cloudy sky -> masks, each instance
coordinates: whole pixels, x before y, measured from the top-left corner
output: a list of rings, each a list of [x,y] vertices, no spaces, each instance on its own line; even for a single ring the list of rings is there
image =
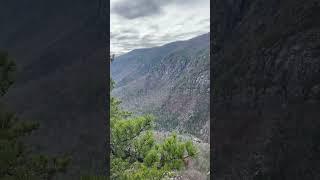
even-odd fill
[[[185,40],[206,33],[210,31],[210,0],[111,0],[110,8],[111,38],[111,52],[117,55],[125,53],[134,49],[158,46],[171,42],[179,40]]]

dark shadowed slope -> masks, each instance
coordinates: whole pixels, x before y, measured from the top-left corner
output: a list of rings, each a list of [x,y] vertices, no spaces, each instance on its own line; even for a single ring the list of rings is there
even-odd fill
[[[85,0],[75,1],[55,0],[50,1],[34,0],[30,1],[24,0],[6,0],[0,2],[0,49],[6,49],[15,58],[18,66],[17,82],[6,97],[11,107],[24,119],[32,119],[40,122],[41,128],[30,140],[39,146],[37,150],[51,153],[66,152],[72,152],[74,161],[68,174],[79,180],[79,175],[88,173],[95,174],[104,172],[105,144],[105,121],[104,110],[106,89],[105,84],[107,79],[105,58],[105,40],[103,32],[106,27],[98,0]]]
[[[254,0],[250,1],[244,0],[235,1],[213,0],[213,28],[215,49],[212,58],[214,77],[213,82],[214,90],[213,112],[215,125],[214,134],[215,161],[213,174],[217,180],[234,179],[286,179],[294,180],[305,179],[319,179],[320,175],[319,146],[320,108],[320,51],[320,4],[318,0]]]

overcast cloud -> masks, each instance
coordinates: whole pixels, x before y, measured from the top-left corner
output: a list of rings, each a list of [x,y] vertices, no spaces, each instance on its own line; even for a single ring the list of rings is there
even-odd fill
[[[161,45],[178,40],[185,40],[206,33],[210,31],[210,0],[111,0],[110,18],[111,26],[111,52],[117,55],[125,53],[134,49],[152,47]]]

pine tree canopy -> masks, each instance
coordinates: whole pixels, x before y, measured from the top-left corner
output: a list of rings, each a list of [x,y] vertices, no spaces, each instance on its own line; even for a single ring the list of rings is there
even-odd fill
[[[24,137],[29,135],[40,126],[39,124],[34,122],[24,121],[19,120],[15,114],[7,111],[1,101],[0,108],[0,180],[48,180],[53,178],[57,173],[65,171],[71,159],[65,155],[61,157],[50,157],[38,154],[32,152],[30,147],[23,143]],[[11,85],[13,84],[14,80],[15,63],[9,57],[7,52],[0,52],[0,94],[1,98],[5,95]]]
[[[173,134],[169,137],[160,141],[155,139],[154,130],[154,119],[156,118],[151,115],[134,116],[131,112],[124,111],[121,107],[121,101],[114,97],[110,97],[110,112],[111,140],[110,144],[111,152],[111,179],[137,180],[146,179],[163,179],[171,177],[178,171],[185,167],[185,162],[186,158],[192,158],[197,154],[197,150],[191,141],[183,141],[178,138],[176,134]],[[112,80],[112,88],[114,84]]]

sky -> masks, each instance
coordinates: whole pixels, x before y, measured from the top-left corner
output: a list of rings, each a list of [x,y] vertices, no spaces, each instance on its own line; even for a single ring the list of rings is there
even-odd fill
[[[206,33],[210,31],[210,0],[110,0],[110,19],[111,31],[110,46],[112,54],[120,55],[135,49],[153,47],[180,40],[186,40]]]

